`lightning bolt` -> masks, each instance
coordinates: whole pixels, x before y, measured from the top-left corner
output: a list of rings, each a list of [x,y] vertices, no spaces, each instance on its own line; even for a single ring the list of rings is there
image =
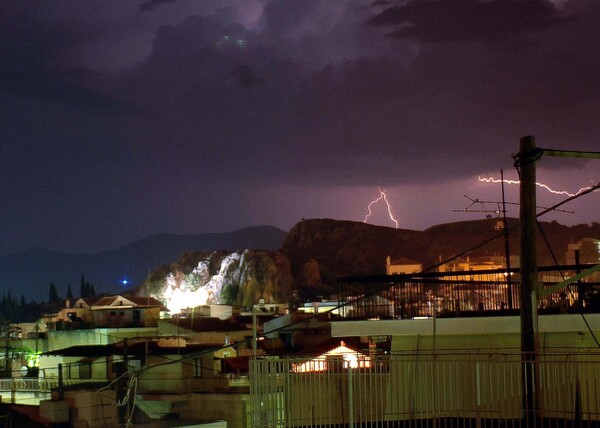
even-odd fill
[[[395,228],[398,229],[398,221],[394,217],[391,210],[391,206],[387,198],[386,189],[377,188],[380,194],[379,197],[369,203],[367,208],[368,212],[363,221],[366,224],[368,219],[372,214],[371,207],[376,204],[380,201],[383,200],[386,205],[387,209],[387,213],[391,221],[395,224]]]
[[[592,188],[591,186],[583,187],[579,189],[576,193],[571,193],[567,191],[563,190],[555,190],[543,183],[537,182],[535,184],[553,194],[566,196],[571,197],[577,196],[579,194]],[[498,179],[491,177],[485,178],[480,176],[478,179],[480,182],[491,183],[500,183],[503,181],[505,182],[503,183],[515,185],[521,182],[518,180],[511,180],[503,179],[505,180]]]

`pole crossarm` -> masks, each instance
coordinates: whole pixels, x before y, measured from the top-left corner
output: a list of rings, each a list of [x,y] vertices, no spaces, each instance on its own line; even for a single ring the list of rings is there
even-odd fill
[[[564,150],[546,149],[540,149],[543,155],[554,157],[560,157],[579,158],[596,159],[600,159],[600,152],[595,152],[573,151]]]
[[[538,295],[538,299],[545,297],[558,290],[561,288],[566,287],[575,282],[596,272],[600,271],[600,264],[598,264],[577,274],[563,281],[545,289],[539,290]]]

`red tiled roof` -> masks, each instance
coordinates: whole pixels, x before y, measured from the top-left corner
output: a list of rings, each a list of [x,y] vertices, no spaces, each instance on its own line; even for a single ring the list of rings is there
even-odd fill
[[[139,306],[164,306],[161,302],[156,299],[151,297],[135,296],[122,296],[125,298],[129,300]]]
[[[338,337],[334,338],[330,338],[310,347],[306,347],[300,351],[286,354],[290,356],[315,357],[322,355],[331,350],[339,346],[341,342],[344,342],[345,346],[357,352],[363,353],[359,337]]]
[[[141,307],[160,307],[161,310],[168,311],[168,308],[164,307],[161,302],[151,297],[128,296],[120,295],[113,295],[104,297],[95,302],[92,306],[96,307],[103,306],[110,306],[116,299],[121,298],[125,299],[131,302],[135,305]]]

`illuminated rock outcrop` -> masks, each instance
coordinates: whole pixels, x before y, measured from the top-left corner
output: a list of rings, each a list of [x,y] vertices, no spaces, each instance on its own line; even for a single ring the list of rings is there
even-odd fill
[[[236,304],[245,307],[250,307],[261,299],[271,303],[283,303],[288,301],[291,295],[292,283],[290,264],[286,257],[276,251],[246,250],[242,252],[187,253],[178,262],[171,265],[167,274],[148,284],[152,296],[163,302],[173,315],[184,309],[207,304]]]

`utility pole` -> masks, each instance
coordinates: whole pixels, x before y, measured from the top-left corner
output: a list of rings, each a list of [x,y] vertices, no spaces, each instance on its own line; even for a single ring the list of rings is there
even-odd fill
[[[126,427],[129,419],[129,408],[130,404],[128,394],[132,392],[127,390],[128,386],[128,377],[127,375],[129,362],[128,359],[129,355],[127,338],[123,338],[123,348],[122,365],[117,376],[121,377],[117,383],[116,392],[117,401],[121,404],[118,408],[118,413],[119,427]]]
[[[537,418],[538,405],[537,400],[537,355],[538,347],[537,324],[537,283],[536,218],[536,162],[539,154],[536,150],[534,136],[525,136],[520,139],[519,155],[516,160],[516,165],[519,169],[520,179],[520,269],[521,283],[520,292],[521,308],[520,312],[521,328],[521,355],[523,367],[522,374],[522,392],[523,408],[526,426],[533,427]]]
[[[582,311],[584,307],[584,294],[585,292],[581,282],[581,280],[577,281],[577,292],[578,296],[577,300],[578,308]],[[581,250],[577,249],[574,251],[576,270],[577,275],[581,272],[580,263],[580,251]]]
[[[506,211],[506,204],[504,186],[504,176],[502,168],[501,171],[501,179],[502,201],[503,228],[505,252],[507,278],[507,291],[508,309],[511,310],[513,309],[513,303],[511,269],[510,251],[509,238],[509,230],[507,222]]]
[[[537,281],[536,237],[535,235],[537,218],[536,207],[536,171],[535,162],[543,156],[595,159],[600,159],[600,152],[589,152],[542,149],[536,148],[534,136],[525,136],[520,139],[519,153],[515,158],[515,166],[519,169],[520,183],[520,266],[521,285],[520,289],[521,309],[521,340],[523,416],[528,427],[535,427],[538,420],[539,404],[537,394],[539,390],[539,384],[537,320],[537,303],[539,291]],[[592,191],[600,187],[600,183],[587,190]],[[544,289],[542,294],[548,294]]]

